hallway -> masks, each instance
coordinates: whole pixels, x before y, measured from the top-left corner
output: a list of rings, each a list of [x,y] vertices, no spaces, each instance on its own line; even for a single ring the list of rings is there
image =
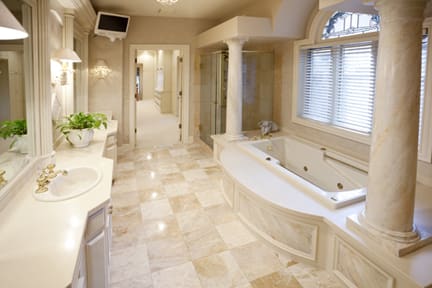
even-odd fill
[[[153,102],[153,99],[145,99],[140,101],[136,102],[136,127],[137,131],[136,136],[136,147],[143,148],[150,148],[158,146],[165,146],[179,143],[179,137],[178,120],[174,114],[163,114],[158,111],[156,106]]]
[[[266,246],[246,229],[238,217],[225,202],[221,192],[220,183],[222,172],[220,168],[213,160],[210,149],[200,142],[186,145],[178,144],[167,147],[148,149],[138,149],[119,156],[118,177],[112,190],[113,216],[113,242],[111,252],[111,288],[146,287],[153,288],[248,287],[264,288],[275,287],[298,288],[343,287],[328,273],[285,257]]]

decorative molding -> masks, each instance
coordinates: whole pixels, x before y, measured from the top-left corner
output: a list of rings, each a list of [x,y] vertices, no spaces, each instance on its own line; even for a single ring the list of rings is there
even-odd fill
[[[93,31],[96,20],[96,13],[90,1],[91,0],[58,0],[63,7],[67,9],[74,9],[75,13],[76,20],[84,30],[85,32],[89,33]]]
[[[338,237],[335,235],[334,243],[333,269],[337,277],[345,284],[349,287],[388,288],[393,288],[395,283],[394,278],[382,270]]]
[[[238,207],[238,213],[240,217],[247,226],[261,237],[278,248],[289,253],[309,260],[316,261],[317,257],[318,237],[319,225],[310,223],[310,220],[279,211],[263,203],[259,203],[258,200],[248,196],[249,192],[245,188],[235,185],[235,201],[234,205]]]

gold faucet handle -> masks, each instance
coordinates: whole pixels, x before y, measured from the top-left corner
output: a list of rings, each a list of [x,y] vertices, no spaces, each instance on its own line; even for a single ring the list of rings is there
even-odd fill
[[[0,176],[4,176],[6,172],[5,170],[0,169]]]
[[[54,168],[57,166],[53,163],[49,163],[51,164],[48,164],[46,168],[48,169],[49,173],[50,173],[54,172]]]

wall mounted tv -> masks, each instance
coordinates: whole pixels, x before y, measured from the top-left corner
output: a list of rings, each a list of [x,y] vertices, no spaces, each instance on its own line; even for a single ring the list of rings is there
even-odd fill
[[[104,12],[98,12],[97,17],[95,29],[94,31],[96,35],[104,36],[110,38],[111,41],[115,41],[115,39],[122,39],[126,37],[130,20],[130,16],[116,14]]]

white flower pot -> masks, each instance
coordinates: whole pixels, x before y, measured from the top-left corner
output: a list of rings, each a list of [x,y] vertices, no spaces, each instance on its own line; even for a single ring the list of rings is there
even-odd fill
[[[80,130],[78,129],[76,130],[71,130],[67,136],[66,137],[66,138],[74,147],[79,148],[85,147],[89,145],[90,142],[93,138],[94,133],[93,129],[84,129]]]

